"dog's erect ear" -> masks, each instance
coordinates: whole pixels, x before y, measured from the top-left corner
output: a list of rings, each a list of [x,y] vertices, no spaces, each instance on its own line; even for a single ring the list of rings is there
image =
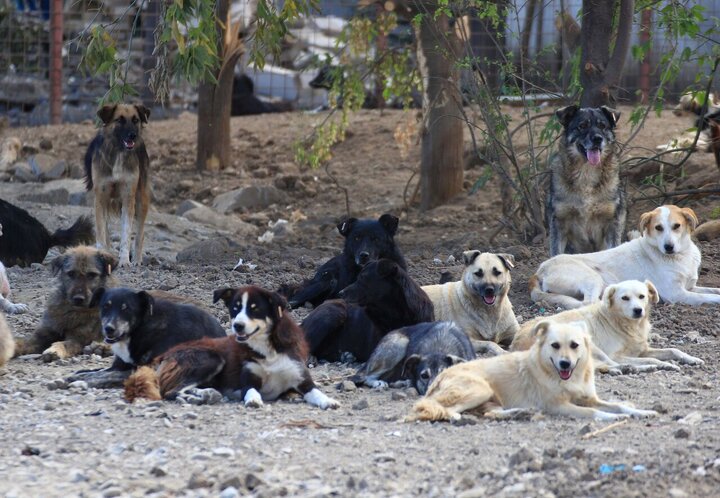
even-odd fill
[[[338,230],[343,237],[347,237],[351,230],[354,223],[359,220],[356,218],[351,217],[344,220],[336,226]]]
[[[607,287],[604,291],[602,298],[605,303],[606,303],[608,307],[612,306],[614,302],[614,297],[617,290],[617,287],[614,285],[612,285]]]
[[[383,277],[388,277],[396,275],[398,272],[399,267],[394,261],[387,259],[380,259],[377,264],[378,273]]]
[[[465,266],[468,266],[472,264],[475,260],[481,253],[481,251],[477,250],[471,250],[463,252],[463,259]]]
[[[557,118],[563,127],[567,127],[574,117],[579,109],[577,105],[572,105],[556,110],[555,114]]]
[[[569,325],[573,326],[580,329],[584,333],[582,334],[588,335],[588,327],[586,322],[584,321],[573,321],[575,322],[570,322]]]
[[[649,231],[649,226],[653,219],[654,215],[654,211],[644,213],[640,216],[638,228],[643,236],[648,229]]]
[[[112,121],[117,105],[112,105],[105,105],[97,111],[97,115],[105,125],[109,124]]]
[[[112,254],[108,252],[104,251],[98,251],[96,255],[97,262],[97,266],[101,269],[101,273],[103,276],[107,276],[111,274],[117,267],[119,263],[118,258]]]
[[[135,105],[136,110],[142,123],[147,123],[150,116],[150,110],[144,106],[142,105]]]
[[[414,372],[417,366],[421,360],[421,356],[417,354],[413,354],[406,359],[403,366],[401,374],[402,377],[410,376],[410,374]]]
[[[151,294],[146,291],[139,291],[137,294],[143,309],[146,314],[152,315],[154,311],[154,307],[155,301]]]
[[[532,335],[538,339],[539,339],[545,336],[550,328],[551,322],[546,320],[542,320],[533,327],[532,331]]]
[[[101,287],[96,289],[93,293],[90,301],[88,307],[90,308],[94,308],[98,306],[99,302],[105,294],[106,290],[104,287]]]
[[[502,262],[508,271],[512,270],[515,266],[515,259],[513,255],[506,253],[497,253],[496,255]]]
[[[445,365],[449,367],[459,363],[462,363],[466,361],[465,359],[455,355],[449,354],[445,355],[444,359]]]
[[[65,265],[69,257],[68,255],[60,255],[52,260],[51,265],[52,273],[55,277],[61,272]]]
[[[698,224],[698,219],[694,211],[690,208],[684,207],[686,208],[680,208],[680,211],[684,217],[690,228],[690,232],[693,232],[697,228]]]
[[[225,304],[229,307],[229,303],[236,291],[236,289],[227,287],[229,288],[222,288],[218,289],[213,292],[213,303],[217,303],[221,298]]]
[[[600,109],[607,118],[610,124],[610,128],[613,129],[615,128],[620,117],[621,113],[614,109],[610,108],[606,106],[601,106]]]
[[[647,287],[649,296],[649,302],[656,304],[659,302],[660,298],[659,294],[656,288],[653,283],[649,280],[647,280],[644,282]]]
[[[390,236],[394,236],[397,231],[399,223],[399,218],[390,214],[383,214],[378,220],[384,229]]]

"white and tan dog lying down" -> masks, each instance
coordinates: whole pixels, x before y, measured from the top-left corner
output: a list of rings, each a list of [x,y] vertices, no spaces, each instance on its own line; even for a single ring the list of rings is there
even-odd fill
[[[630,416],[642,417],[657,415],[654,411],[636,409],[624,404],[607,402],[599,399],[595,389],[591,339],[582,322],[570,324],[560,324],[542,321],[534,329],[537,340],[529,350],[510,353],[454,365],[440,373],[430,387],[426,396],[415,404],[405,421],[424,420],[446,420],[459,419],[462,412],[471,411],[493,417],[511,417],[520,412],[539,410],[550,414],[601,420],[613,420]]]
[[[564,324],[575,322],[584,322],[593,342],[593,352],[596,370],[617,373],[625,371],[641,372],[662,369],[680,370],[678,366],[668,361],[674,360],[682,364],[698,365],[704,363],[701,359],[689,355],[675,348],[656,349],[649,346],[649,337],[651,328],[650,315],[652,306],[660,300],[657,291],[650,281],[643,282],[632,280],[608,286],[605,290],[601,301],[577,309],[565,311],[550,317],[542,317],[523,323],[511,346],[511,351],[528,350],[535,340],[534,327],[542,321]]]
[[[514,266],[514,257],[509,254],[482,253],[478,249],[463,252],[465,267],[461,280],[438,285],[431,285],[422,287],[433,303],[436,321],[452,321],[468,335],[476,352],[489,352],[499,354],[505,351],[497,345],[503,337],[509,342],[519,328],[508,294],[511,283],[510,271]]]
[[[529,283],[531,298],[536,302],[572,309],[598,301],[606,286],[628,280],[652,281],[664,302],[694,305],[711,304],[720,304],[720,288],[697,287],[698,271],[701,261],[700,251],[690,237],[699,222],[692,209],[666,205],[641,215],[639,226],[642,236],[607,250],[585,254],[564,254],[556,256],[542,263]]]

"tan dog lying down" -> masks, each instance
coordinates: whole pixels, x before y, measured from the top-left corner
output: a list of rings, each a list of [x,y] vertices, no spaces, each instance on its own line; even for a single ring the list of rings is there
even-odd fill
[[[701,261],[700,251],[691,239],[691,234],[699,222],[692,209],[666,205],[643,214],[640,219],[641,236],[611,249],[587,254],[565,254],[556,256],[542,263],[529,283],[531,298],[536,302],[572,309],[598,301],[606,286],[626,280],[652,281],[661,299],[666,302],[698,305],[711,303],[720,305],[720,288],[697,287],[698,271]]]
[[[598,361],[595,365],[597,370],[619,373],[624,370],[635,371],[649,371],[659,369],[680,370],[676,365],[667,361],[674,360],[684,364],[698,365],[704,363],[701,359],[689,355],[675,348],[656,349],[649,346],[649,337],[651,326],[649,317],[652,306],[660,300],[657,291],[650,281],[643,282],[632,280],[612,285],[605,289],[602,301],[573,310],[565,311],[550,317],[542,317],[523,323],[511,346],[511,350],[525,350],[530,348],[535,340],[533,329],[539,322],[544,321],[563,324],[581,321],[585,323],[594,345],[593,356]]]
[[[508,294],[511,283],[510,271],[514,266],[514,257],[509,254],[482,253],[476,249],[462,253],[466,267],[460,281],[422,287],[433,303],[436,321],[452,321],[468,335],[476,352],[490,351],[496,354],[505,352],[496,343],[505,340],[508,344],[519,328]]]
[[[591,353],[592,343],[583,323],[561,324],[542,321],[534,329],[537,339],[533,346],[528,350],[457,364],[441,372],[430,387],[425,397],[417,402],[406,420],[440,420],[459,419],[461,412],[472,410],[491,416],[507,416],[522,410],[541,410],[550,414],[605,420],[611,420],[632,416],[644,417],[656,415],[655,411],[639,410],[623,404],[606,402],[599,399],[595,390],[593,362]]]

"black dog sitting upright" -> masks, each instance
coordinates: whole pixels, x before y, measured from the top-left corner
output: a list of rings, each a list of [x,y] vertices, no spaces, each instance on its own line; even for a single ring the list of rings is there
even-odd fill
[[[338,231],[346,239],[342,253],[332,258],[319,268],[313,278],[305,281],[295,288],[287,284],[279,291],[288,298],[288,303],[293,309],[309,302],[315,307],[326,300],[338,297],[339,292],[355,281],[363,266],[370,262],[383,258],[391,259],[404,270],[408,267],[394,240],[400,219],[390,214],[383,214],[378,220],[349,218],[337,224]]]
[[[424,291],[413,281],[399,264],[389,259],[381,259],[367,264],[360,273],[356,282],[342,290],[339,295],[342,299],[328,301],[319,306],[308,315],[302,324],[311,352],[317,358],[332,361],[340,361],[342,353],[351,353],[358,361],[366,361],[381,339],[390,331],[406,326],[434,320],[433,304]]]

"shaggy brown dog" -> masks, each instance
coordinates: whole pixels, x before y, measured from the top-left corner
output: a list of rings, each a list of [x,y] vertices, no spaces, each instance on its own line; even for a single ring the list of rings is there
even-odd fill
[[[142,136],[143,125],[148,122],[150,111],[142,105],[105,105],[96,113],[103,123],[103,129],[89,145],[85,158],[86,188],[94,191],[97,241],[100,246],[106,249],[110,249],[110,241],[108,231],[108,216],[119,213],[121,221],[121,231],[119,261],[120,266],[130,266],[130,254],[129,250],[132,227],[134,222],[137,231],[133,253],[133,262],[139,265],[142,261],[142,251],[144,236],[144,226],[150,202],[149,159]]]
[[[95,290],[102,287],[113,287],[117,285],[111,273],[117,267],[118,261],[113,255],[89,246],[78,246],[55,258],[51,264],[54,275],[58,276],[57,286],[48,298],[46,309],[39,327],[29,339],[19,340],[15,355],[42,353],[43,360],[47,362],[71,357],[80,354],[84,347],[95,341],[102,340],[99,312],[97,308],[89,308],[91,299]]]

